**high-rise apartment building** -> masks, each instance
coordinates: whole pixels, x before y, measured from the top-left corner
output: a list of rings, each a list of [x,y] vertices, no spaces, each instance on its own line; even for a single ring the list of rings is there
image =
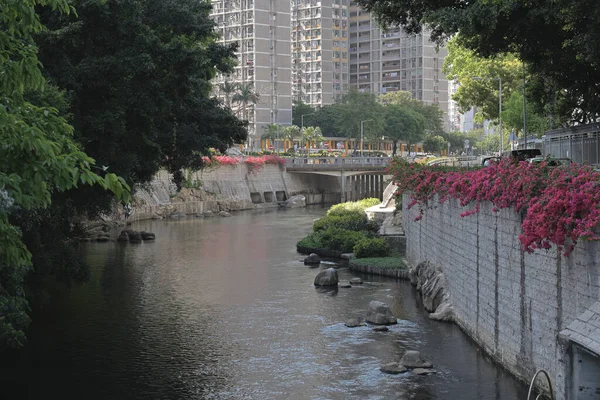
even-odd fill
[[[447,52],[445,48],[439,48],[428,40],[429,35],[426,31],[418,35],[408,35],[399,27],[393,27],[383,30],[369,12],[363,10],[355,4],[351,4],[349,9],[350,33],[350,86],[362,91],[382,94],[401,90],[411,92],[414,98],[421,100],[428,104],[438,104],[445,114],[445,124],[448,128],[450,124],[448,117],[448,83],[442,71],[443,62]]]
[[[348,14],[349,0],[291,0],[292,39],[292,63],[293,95],[294,99],[316,107],[333,103],[339,96],[348,91],[349,76],[348,53]]]
[[[239,107],[239,117],[249,120],[250,147],[256,147],[265,127],[272,123],[287,125],[291,124],[292,95],[291,48],[291,11],[289,2],[281,0],[211,0],[213,10],[211,15],[217,24],[217,30],[223,43],[238,43],[237,51],[238,63],[232,75],[218,77],[214,82],[215,87],[226,81],[252,86],[254,92],[260,96],[256,104],[249,102],[245,104],[238,102],[233,108]]]

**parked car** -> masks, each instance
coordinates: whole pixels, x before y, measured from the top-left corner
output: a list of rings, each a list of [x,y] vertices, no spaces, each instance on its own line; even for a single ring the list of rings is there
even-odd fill
[[[568,165],[572,163],[572,160],[568,158],[558,158],[550,156],[546,156],[548,157],[538,157],[532,158],[528,160],[529,162],[534,164],[538,164],[545,161],[547,166],[553,166]]]
[[[525,161],[534,158],[538,158],[542,156],[541,150],[537,149],[521,149],[517,150],[512,150],[504,152],[499,156],[487,157],[482,159],[482,166],[488,166],[491,162],[495,162],[499,161],[503,158],[511,158],[515,160],[521,161]]]

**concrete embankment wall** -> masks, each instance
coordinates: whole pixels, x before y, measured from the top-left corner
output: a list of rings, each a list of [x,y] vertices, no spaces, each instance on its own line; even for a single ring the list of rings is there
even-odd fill
[[[422,220],[415,222],[419,208],[406,209],[409,199],[405,196],[403,200],[403,221],[407,239],[406,257],[412,266],[428,261],[442,268],[447,281],[457,323],[495,359],[524,381],[529,382],[538,369],[548,370],[558,399],[595,398],[599,397],[581,397],[582,390],[596,391],[598,385],[593,380],[578,388],[579,381],[577,362],[582,363],[574,348],[587,347],[586,354],[594,344],[593,336],[600,336],[600,326],[578,324],[582,318],[587,320],[597,306],[600,295],[600,242],[580,242],[569,257],[564,257],[555,249],[528,254],[523,252],[518,237],[521,232],[521,217],[510,209],[494,213],[489,204],[482,204],[480,212],[463,218],[459,215],[466,210],[455,201],[450,200],[442,204],[434,203],[425,212]],[[566,328],[582,331],[578,345],[563,337]],[[597,355],[590,352],[594,359],[587,370],[598,371]]]
[[[209,211],[213,212],[242,210],[265,207],[277,206],[277,201],[285,200],[295,195],[301,194],[305,196],[307,205],[336,203],[340,201],[340,183],[338,177],[303,173],[286,173],[283,168],[276,165],[266,165],[254,171],[244,164],[237,165],[224,165],[196,172],[186,177],[194,184],[194,188],[184,189],[178,194],[171,179],[171,175],[163,171],[158,174],[154,180],[136,192],[134,196],[134,212],[131,219],[136,220],[152,218],[156,216],[164,216],[179,212],[187,214],[194,214]]]

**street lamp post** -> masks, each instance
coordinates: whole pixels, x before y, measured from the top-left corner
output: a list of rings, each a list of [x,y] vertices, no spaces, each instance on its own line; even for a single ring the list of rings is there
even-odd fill
[[[301,115],[301,135],[303,135],[303,128],[304,126],[303,119],[305,116],[317,114],[314,112],[312,113],[310,113]],[[304,142],[304,140],[301,141]]]
[[[365,122],[374,121],[371,119],[367,119],[369,120],[364,120],[360,122],[360,128],[361,128],[360,132],[361,136],[360,149],[360,155],[362,158],[363,154],[363,144],[364,128],[364,124]]]
[[[498,77],[487,78],[475,77],[471,78],[474,80],[497,80],[499,83],[499,118],[500,148],[500,152],[502,155],[503,149],[503,142],[502,121],[502,115],[501,117],[502,109],[502,80],[500,76]]]

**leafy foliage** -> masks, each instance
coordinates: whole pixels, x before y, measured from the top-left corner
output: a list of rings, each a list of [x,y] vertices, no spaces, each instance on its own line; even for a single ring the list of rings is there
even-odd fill
[[[343,213],[338,213],[328,214],[314,222],[313,229],[314,232],[325,230],[334,227],[341,229],[360,231],[372,230],[375,226],[369,222],[365,213],[357,210],[354,211],[346,211]]]
[[[385,119],[386,127],[386,136],[393,140],[394,145],[392,155],[396,155],[397,145],[398,141],[402,140],[406,142],[410,148],[411,144],[415,144],[423,138],[425,134],[424,128],[425,122],[424,116],[418,112],[404,106],[395,104],[391,104],[386,107]]]
[[[538,248],[549,249],[553,244],[567,256],[572,251],[578,240],[600,240],[600,236],[594,231],[600,222],[600,174],[588,166],[575,164],[550,168],[545,161],[538,164],[523,162],[515,162],[510,159],[505,159],[498,163],[493,163],[488,167],[473,171],[451,171],[408,163],[398,160],[394,161],[391,170],[400,189],[398,195],[406,193],[412,198],[409,207],[416,205],[420,206],[420,214],[416,220],[420,220],[432,200],[443,202],[450,198],[458,199],[462,207],[471,207],[460,215],[464,217],[477,213],[482,202],[489,202],[494,205],[493,212],[505,208],[511,208],[524,216],[522,224],[523,231],[519,237],[524,250],[531,252]]]
[[[374,206],[380,204],[380,200],[376,198],[368,198],[358,201],[341,203],[334,205],[327,211],[327,215],[344,215],[348,212],[358,211],[359,212],[364,212],[366,209]]]
[[[421,33],[424,25],[431,30],[432,39],[441,43],[459,32],[459,44],[481,56],[488,57],[513,53],[523,60],[537,83],[533,99],[550,113],[557,116],[556,120],[571,120],[581,122],[594,121],[600,114],[600,90],[598,68],[600,57],[600,33],[597,22],[600,18],[600,11],[595,0],[549,0],[527,1],[479,0],[466,2],[462,0],[356,0],[359,5],[378,15],[383,24],[403,26],[410,33]]]
[[[37,49],[32,36],[42,31],[43,27],[35,11],[35,6],[47,6],[66,14],[72,11],[67,0],[27,0],[2,4],[0,40],[0,240],[0,340],[0,346],[20,347],[26,342],[24,330],[29,323],[28,304],[25,295],[24,281],[32,263],[32,255],[21,239],[21,230],[13,222],[20,214],[37,212],[51,205],[52,193],[58,193],[85,185],[94,185],[113,192],[119,199],[129,201],[129,188],[121,178],[111,173],[99,175],[92,171],[95,162],[78,147],[73,140],[73,129],[55,108],[38,105],[25,101],[25,92],[35,93],[41,91],[45,86],[37,56]]]
[[[211,89],[210,81],[217,72],[228,73],[233,65],[233,48],[216,44],[214,24],[209,17],[210,3],[191,0],[176,1],[172,0],[118,0],[114,1],[82,1],[77,3],[77,15],[59,15],[49,12],[42,14],[51,30],[39,36],[40,57],[48,76],[59,86],[67,90],[70,96],[76,138],[91,156],[132,183],[146,182],[162,167],[173,173],[178,184],[183,180],[181,168],[199,169],[202,165],[201,157],[211,146],[223,151],[235,143],[243,142],[247,134],[244,123],[238,120],[229,108],[222,106],[217,99],[210,97]],[[233,95],[231,101],[243,101]]]
[[[360,241],[354,246],[353,251],[357,258],[380,257],[385,257],[390,255],[391,251],[388,244],[385,239],[379,238],[369,238]]]
[[[353,251],[354,246],[359,242],[363,240],[367,237],[364,232],[346,230],[335,228],[328,228],[328,229],[315,232],[297,243],[297,247],[311,248],[316,249],[326,249],[348,253]]]

